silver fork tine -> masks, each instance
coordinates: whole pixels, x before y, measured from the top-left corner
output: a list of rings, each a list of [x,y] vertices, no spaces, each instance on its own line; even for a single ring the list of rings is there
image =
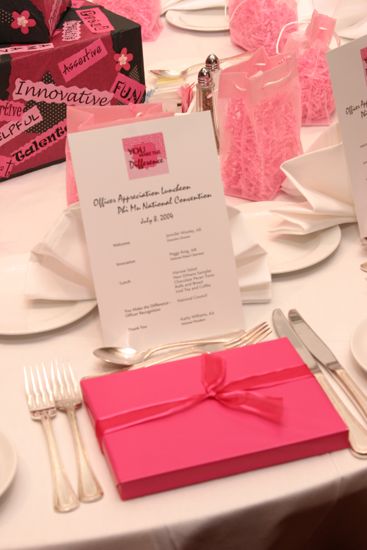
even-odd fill
[[[238,347],[242,345],[248,345],[252,344],[257,343],[263,340],[269,335],[271,334],[272,330],[268,324],[263,323],[261,327],[256,327],[251,333],[246,335],[242,339],[235,342],[231,342],[225,346],[225,349],[233,348],[234,347]]]
[[[90,465],[80,433],[76,415],[76,409],[82,405],[82,397],[80,389],[69,363],[58,364],[58,362],[53,362],[51,369],[56,405],[58,409],[64,411],[67,415],[71,428],[76,456],[78,473],[78,491],[79,499],[83,502],[91,502],[100,499],[103,495],[103,491]]]
[[[78,507],[79,503],[67,477],[60,457],[53,430],[51,421],[56,415],[56,410],[54,401],[45,367],[41,365],[42,375],[39,368],[24,367],[24,383],[28,406],[32,419],[40,421],[43,428],[46,439],[49,455],[53,486],[53,498],[55,510],[59,512],[68,512]]]

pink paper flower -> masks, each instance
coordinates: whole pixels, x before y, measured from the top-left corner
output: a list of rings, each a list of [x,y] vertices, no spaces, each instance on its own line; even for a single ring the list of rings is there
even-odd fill
[[[11,28],[16,29],[20,29],[23,34],[29,34],[29,28],[36,26],[36,21],[30,17],[30,12],[27,10],[25,10],[20,13],[13,11],[12,14],[13,20],[11,24]]]
[[[133,54],[127,52],[127,48],[122,48],[121,52],[119,54],[115,54],[113,59],[117,62],[115,66],[116,71],[120,71],[121,68],[127,71],[129,70],[131,66],[129,62],[133,60]]]

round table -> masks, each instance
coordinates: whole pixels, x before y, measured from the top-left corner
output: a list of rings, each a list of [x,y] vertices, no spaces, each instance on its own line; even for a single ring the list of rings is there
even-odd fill
[[[39,425],[30,420],[23,389],[23,365],[35,364],[58,357],[69,359],[79,377],[104,372],[104,367],[91,353],[102,344],[98,314],[95,310],[80,321],[52,332],[20,337],[0,337],[0,431],[14,443],[18,458],[16,476],[10,487],[0,499],[0,549],[124,550],[243,550],[333,548],[361,549],[365,547],[365,513],[367,502],[367,461],[359,460],[346,450],[280,465],[124,502],[120,500],[104,458],[100,451],[85,409],[78,412],[81,428],[92,463],[106,493],[102,500],[92,504],[82,504],[78,510],[69,514],[57,514],[52,510],[50,476],[45,444]],[[246,327],[270,319],[273,308],[297,308],[330,346],[361,388],[367,391],[367,376],[353,359],[350,349],[350,338],[355,328],[367,315],[367,279],[358,266],[366,257],[359,240],[357,225],[343,226],[341,244],[335,252],[322,262],[301,271],[273,277],[272,285],[273,297],[270,303],[244,306]],[[65,206],[65,164],[63,163],[0,184],[0,256],[28,252],[42,237]],[[145,67],[171,66],[174,59],[200,61],[213,51],[222,58],[238,51],[230,42],[228,33],[192,33],[165,26],[158,41],[144,44]],[[66,468],[75,486],[76,472],[71,437],[65,415],[58,415],[54,424]],[[302,136],[310,143],[321,129],[310,128]]]

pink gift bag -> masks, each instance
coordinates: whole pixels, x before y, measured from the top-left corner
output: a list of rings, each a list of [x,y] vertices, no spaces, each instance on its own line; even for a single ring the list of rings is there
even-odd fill
[[[123,106],[91,107],[68,107],[67,112],[67,124],[68,130],[74,132],[117,125],[155,118],[169,117],[172,113],[163,112],[162,104],[157,103],[143,104],[131,104]],[[68,143],[66,140],[65,156],[66,154],[66,189],[67,201],[68,207],[79,200]]]
[[[336,20],[326,15],[321,14],[314,10],[311,21],[307,26],[299,24],[297,30],[289,33],[283,46],[276,48],[282,53],[296,56],[301,88],[302,110],[302,125],[328,125],[335,110],[335,103],[327,59],[326,55],[330,48],[331,41],[335,38],[339,45],[339,40],[335,33]]]
[[[268,54],[275,54],[275,48],[278,36],[282,28],[288,23],[297,21],[297,5],[296,0],[229,0],[228,9],[230,20],[229,26],[231,39],[235,44],[248,51],[252,52],[263,46]]]
[[[271,200],[277,194],[285,177],[279,167],[284,161],[300,154],[302,150],[300,138],[301,116],[300,88],[295,58],[280,55],[268,57],[264,49],[259,49],[249,60],[223,70],[220,77],[218,105],[221,171],[225,194],[252,200]]]

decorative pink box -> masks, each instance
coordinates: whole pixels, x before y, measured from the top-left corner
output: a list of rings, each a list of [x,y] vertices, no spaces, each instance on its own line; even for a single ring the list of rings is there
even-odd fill
[[[71,4],[71,0],[1,0],[0,5],[0,44],[18,44],[23,43],[27,44],[49,42],[54,31],[62,15]]]
[[[219,352],[159,365],[149,368],[112,374],[107,376],[86,379],[81,382],[85,401],[95,428],[102,449],[110,466],[122,499],[127,499],[250,470],[349,447],[347,428],[311,373],[287,339],[279,339],[251,346]]]
[[[90,106],[101,107],[143,102],[145,97],[144,67],[140,25],[91,3],[85,7],[68,9],[54,33],[50,44],[19,45],[0,48],[0,181],[65,160],[66,123],[67,106],[85,107]]]

